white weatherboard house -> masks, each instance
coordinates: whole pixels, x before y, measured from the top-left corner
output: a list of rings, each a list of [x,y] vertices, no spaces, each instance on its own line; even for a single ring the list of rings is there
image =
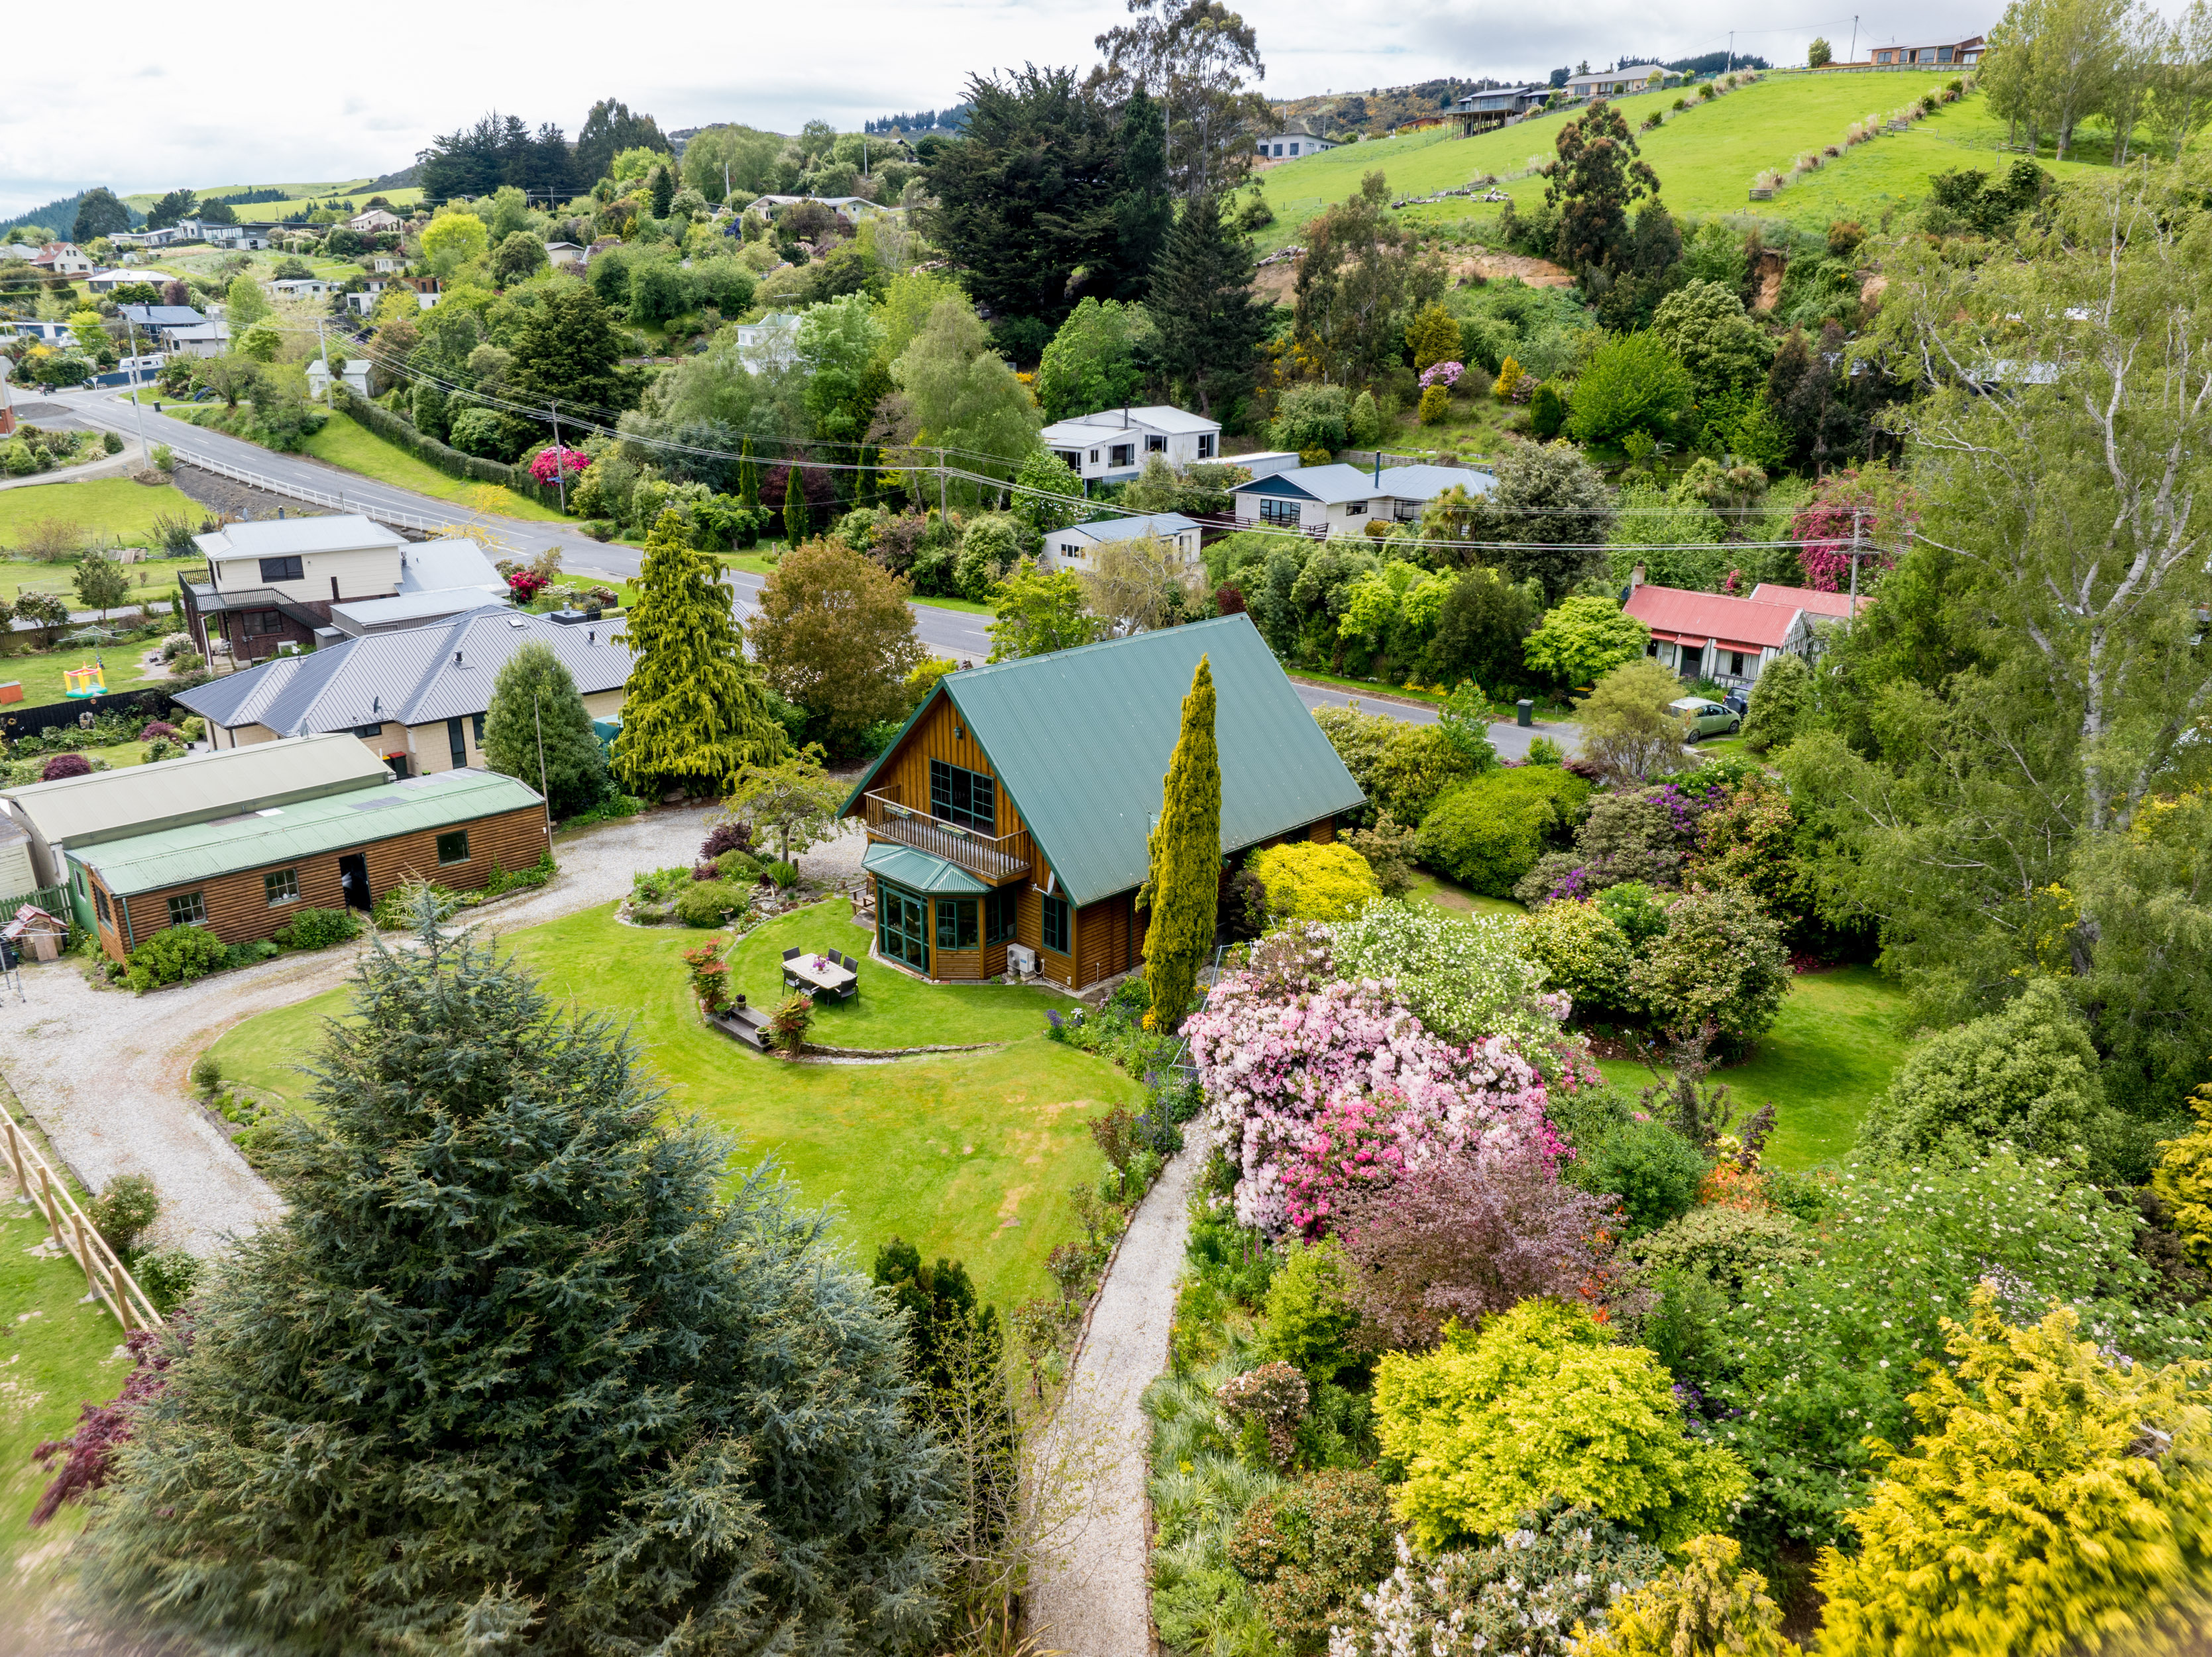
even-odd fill
[[[1654,64],[1624,64],[1616,70],[1580,73],[1571,76],[1565,83],[1566,95],[1573,100],[1614,96],[1642,92],[1650,85],[1666,86],[1680,83],[1682,74]]]
[[[1121,481],[1136,476],[1148,454],[1158,454],[1174,467],[1217,460],[1220,453],[1221,423],[1168,405],[1114,408],[1072,417],[1044,427],[1039,441],[1086,481]]]
[[[1496,485],[1491,474],[1462,468],[1415,464],[1368,471],[1341,463],[1288,469],[1238,486],[1232,496],[1238,521],[1322,535],[1341,532],[1359,533],[1371,521],[1394,524],[1416,522],[1429,503],[1451,487],[1462,487],[1472,495],[1488,494]]]
[[[1280,131],[1265,135],[1257,141],[1256,152],[1260,157],[1270,160],[1295,158],[1322,153],[1338,146],[1337,142],[1312,132],[1303,121],[1289,122]]]
[[[1127,517],[1073,526],[1045,536],[1042,564],[1047,570],[1095,569],[1097,552],[1106,544],[1151,537],[1173,545],[1183,566],[1196,565],[1200,557],[1200,525],[1181,514],[1164,513],[1144,516]]]

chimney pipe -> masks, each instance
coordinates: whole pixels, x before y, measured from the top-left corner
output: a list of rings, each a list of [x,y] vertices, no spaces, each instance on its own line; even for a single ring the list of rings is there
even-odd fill
[[[1632,568],[1629,584],[1632,592],[1646,582],[1646,569],[1644,564],[1638,563]]]

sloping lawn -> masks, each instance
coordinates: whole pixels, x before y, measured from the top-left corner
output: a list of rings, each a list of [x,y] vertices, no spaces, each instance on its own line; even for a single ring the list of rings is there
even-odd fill
[[[1427,868],[1416,868],[1409,897],[1416,900],[1425,900],[1456,914],[1515,917],[1527,913],[1522,905],[1513,899],[1494,898],[1475,893]]]
[[[30,1459],[36,1444],[70,1435],[83,1404],[113,1398],[130,1368],[119,1324],[97,1299],[88,1304],[84,1274],[66,1253],[51,1259],[29,1253],[49,1236],[36,1207],[18,1197],[12,1183],[0,1179],[0,1567],[9,1587],[1,1598],[27,1612],[49,1584],[61,1556],[84,1523],[83,1508],[65,1508],[46,1528],[33,1531],[28,1514],[52,1475]],[[11,1645],[6,1613],[0,1611],[0,1647]]]
[[[881,1239],[896,1232],[934,1253],[963,1258],[991,1297],[1005,1306],[1046,1290],[1045,1257],[1075,1232],[1066,1195],[1072,1184],[1094,1182],[1104,1167],[1086,1123],[1113,1102],[1140,1103],[1139,1086],[1108,1063],[1042,1038],[1043,1009],[1057,999],[1011,986],[929,986],[863,959],[858,1001],[822,1011],[816,1027],[824,1043],[852,1046],[1005,1040],[1006,1049],[874,1063],[795,1064],[757,1054],[704,1025],[694,1008],[681,953],[716,935],[680,928],[636,929],[615,923],[611,905],[502,937],[553,996],[610,1015],[632,1031],[678,1112],[694,1112],[738,1136],[743,1163],[772,1153],[809,1203],[834,1205],[835,1228],[865,1267]],[[250,1020],[228,1032],[213,1049],[228,1077],[297,1103],[307,1083],[292,1067],[313,1048],[322,1020],[344,1012],[343,990]],[[781,918],[744,941],[738,953],[738,986],[767,1000],[780,993],[780,951],[793,943],[860,955],[866,935],[850,923],[842,900]]]
[[[1781,1014],[1746,1063],[1715,1071],[1710,1081],[1726,1084],[1743,1115],[1770,1101],[1777,1106],[1778,1125],[1766,1149],[1773,1161],[1784,1168],[1802,1168],[1838,1160],[1850,1150],[1860,1118],[1908,1052],[1911,1044],[1896,1033],[1904,993],[1869,967],[1851,967],[1798,977]],[[1630,1087],[1652,1085],[1651,1072],[1634,1060],[1600,1062],[1607,1081]]]
[[[493,503],[485,509],[505,516],[538,521],[563,521],[562,514],[506,488],[451,478],[365,428],[342,412],[334,412],[323,429],[307,439],[303,451],[319,460],[399,487],[474,509],[483,501]]]
[[[128,478],[105,478],[70,483],[57,483],[0,490],[0,547],[17,548],[31,526],[52,519],[72,523],[85,535],[103,534],[127,545],[148,545],[157,516],[187,517],[197,530],[207,511],[171,484],[143,485]],[[0,588],[33,584],[52,590],[67,590],[69,570],[66,566],[28,565],[8,568]],[[159,579],[172,588],[178,563],[204,567],[204,558],[167,563]],[[61,576],[59,583],[28,577],[33,571]]]

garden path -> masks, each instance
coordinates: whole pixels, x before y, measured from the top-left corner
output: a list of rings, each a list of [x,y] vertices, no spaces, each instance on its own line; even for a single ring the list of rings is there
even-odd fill
[[[1133,1219],[1094,1307],[1052,1431],[1040,1453],[1060,1466],[1082,1470],[1068,1503],[1080,1517],[1055,1536],[1030,1597],[1030,1626],[1042,1650],[1073,1657],[1138,1657],[1152,1649],[1149,1603],[1147,1482],[1150,1429],[1139,1402],[1146,1386],[1166,1368],[1176,1286],[1183,1265],[1189,1198],[1208,1148],[1202,1118],[1186,1126],[1186,1148],[1173,1159]]]
[[[228,1235],[249,1232],[280,1211],[276,1194],[188,1099],[186,1074],[193,1059],[222,1032],[247,1017],[312,997],[343,982],[365,944],[275,960],[144,996],[90,987],[75,959],[23,969],[26,1004],[10,1006],[0,1034],[0,1072],[74,1173],[96,1191],[123,1173],[143,1173],[153,1178],[164,1205],[149,1242],[211,1255]],[[501,903],[481,917],[486,932],[508,932],[614,900],[628,892],[634,871],[690,862],[703,836],[702,810],[687,807],[598,825],[556,841],[560,874],[543,889]]]

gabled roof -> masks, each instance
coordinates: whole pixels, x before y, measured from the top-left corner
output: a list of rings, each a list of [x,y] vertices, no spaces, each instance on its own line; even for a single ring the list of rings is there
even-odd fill
[[[1644,622],[1659,639],[1702,645],[1710,640],[1735,648],[1782,648],[1792,636],[1802,612],[1796,606],[1759,602],[1747,599],[1639,583],[1632,592],[1623,611]]]
[[[1852,613],[1852,600],[1849,594],[1765,582],[1757,584],[1749,596],[1753,601],[1790,606],[1811,614],[1837,618],[1850,618]],[[1859,612],[1863,612],[1872,598],[1869,593],[1862,591],[1856,600]]]
[[[199,326],[207,320],[201,312],[191,307],[160,304],[151,305],[133,303],[118,307],[125,317],[140,327],[161,328]]]
[[[1395,499],[1428,501],[1456,485],[1476,496],[1490,494],[1497,486],[1494,474],[1469,468],[1419,464],[1382,467],[1381,473],[1382,491]]]
[[[1232,493],[1273,496],[1309,500],[1328,505],[1390,496],[1390,490],[1370,472],[1342,463],[1292,468],[1237,486]]]
[[[383,762],[349,735],[321,735],[193,754],[150,765],[134,766],[8,789],[3,796],[13,816],[33,826],[49,844],[77,844],[123,832],[143,833],[164,826],[382,783],[391,776]]]
[[[463,536],[416,543],[401,543],[401,571],[397,588],[401,594],[465,588],[477,588],[503,599],[509,588],[478,544]]]
[[[1163,513],[1146,516],[1131,516],[1070,526],[1056,533],[1056,538],[1079,537],[1095,542],[1119,541],[1155,536],[1164,539],[1201,527],[1195,521],[1178,513]]]
[[[1364,796],[1247,616],[1242,614],[948,674],[933,694],[948,696],[981,748],[1064,893],[1079,905],[1139,886],[1148,873],[1148,835],[1180,728],[1182,703],[1200,655],[1208,656],[1217,691],[1217,738],[1222,772],[1222,848],[1227,853],[1363,804]],[[877,758],[844,807],[852,810],[903,740]]]
[[[415,725],[487,711],[497,672],[522,643],[534,640],[550,644],[585,695],[621,688],[628,680],[631,659],[627,647],[611,642],[619,621],[576,628],[501,608],[487,608],[428,625],[350,638],[302,655],[280,657],[175,696],[176,702],[226,728],[258,723],[283,735],[349,730],[386,722]]]
[[[264,557],[398,547],[403,538],[357,513],[232,523],[215,532],[193,537],[201,551],[210,559]]]
[[[124,897],[173,887],[431,829],[442,829],[540,802],[540,795],[513,777],[465,767],[277,807],[185,825],[72,851],[75,859],[93,869],[111,892]]]
[[[1125,408],[1117,406],[1067,417],[1047,426],[1039,436],[1049,445],[1053,431],[1062,431],[1078,442],[1098,442],[1109,433],[1140,429],[1167,435],[1197,435],[1221,430],[1220,422],[1170,405],[1134,405]]]

